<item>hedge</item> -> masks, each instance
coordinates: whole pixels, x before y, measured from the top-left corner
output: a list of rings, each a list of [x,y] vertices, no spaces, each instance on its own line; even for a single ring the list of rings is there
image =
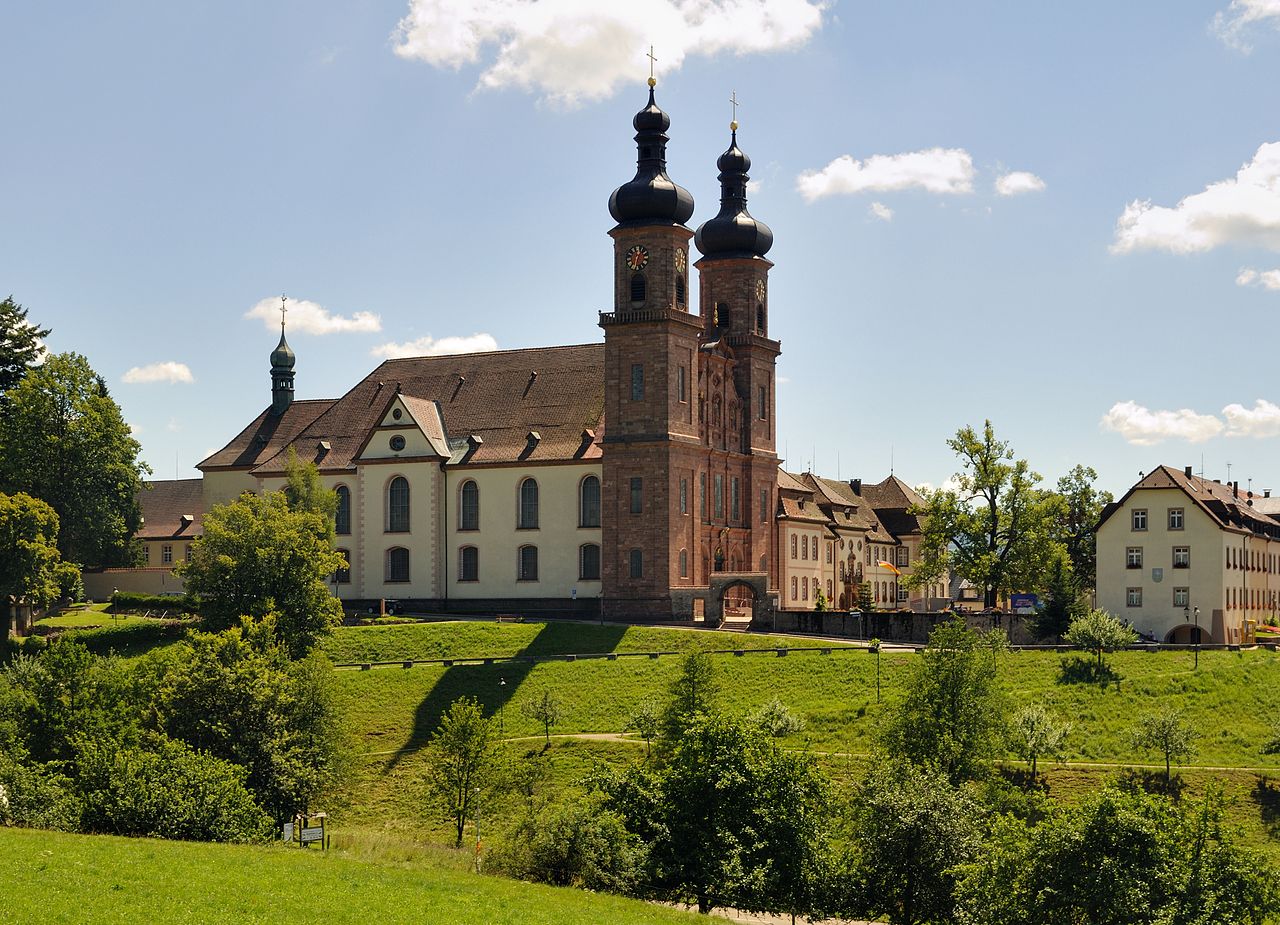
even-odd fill
[[[153,643],[182,638],[188,629],[198,626],[199,619],[169,619],[130,623],[118,626],[65,630],[63,635],[83,644],[92,652],[104,654],[114,650],[118,652],[149,648]]]
[[[187,596],[156,595],[130,592],[117,592],[111,597],[112,612],[133,612],[153,610],[166,610],[175,613],[197,614],[199,610],[198,602]]]

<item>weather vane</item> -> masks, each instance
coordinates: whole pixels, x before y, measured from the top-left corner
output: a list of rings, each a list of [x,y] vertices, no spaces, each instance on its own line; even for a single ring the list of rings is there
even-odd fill
[[[650,74],[648,80],[648,84],[652,89],[656,84],[656,80],[654,76],[654,65],[657,59],[654,55],[654,47],[651,45],[647,56],[650,61]]]
[[[731,98],[732,114],[730,126],[732,131],[736,131],[738,127],[738,123],[736,117],[736,111],[739,104],[738,100],[736,98],[736,90],[731,93]]]

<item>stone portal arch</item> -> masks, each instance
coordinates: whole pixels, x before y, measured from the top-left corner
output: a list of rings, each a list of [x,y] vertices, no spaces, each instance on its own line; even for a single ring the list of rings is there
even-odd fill
[[[1211,642],[1209,635],[1204,627],[1198,627],[1193,624],[1181,624],[1171,629],[1165,636],[1163,642],[1173,644],[1207,644]]]
[[[754,618],[756,598],[756,593],[751,584],[745,581],[735,581],[726,585],[720,595],[722,620],[749,621]]]

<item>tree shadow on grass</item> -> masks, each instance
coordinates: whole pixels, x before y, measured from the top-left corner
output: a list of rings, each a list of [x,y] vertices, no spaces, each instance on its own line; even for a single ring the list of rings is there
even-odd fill
[[[1118,687],[1123,676],[1106,662],[1098,662],[1095,658],[1077,655],[1061,658],[1057,684],[1092,684],[1104,687],[1114,683]]]
[[[1127,768],[1119,776],[1119,783],[1123,788],[1167,797],[1175,801],[1180,800],[1187,786],[1180,776],[1176,775],[1167,780],[1163,771],[1135,768]]]
[[[1269,835],[1273,838],[1280,837],[1280,785],[1275,784],[1266,776],[1258,775],[1252,794],[1252,798],[1258,805],[1260,818]]]
[[[629,627],[615,624],[590,628],[587,646],[591,651],[574,653],[572,648],[574,629],[580,625],[549,622],[542,627],[534,638],[512,658],[495,659],[491,663],[448,666],[415,710],[413,729],[406,742],[386,761],[385,770],[390,772],[408,755],[425,745],[437,730],[441,717],[456,700],[465,697],[475,698],[486,716],[498,720],[498,732],[502,735],[506,708],[518,688],[542,658],[572,654],[602,654],[615,651]],[[392,667],[377,670],[397,670]]]

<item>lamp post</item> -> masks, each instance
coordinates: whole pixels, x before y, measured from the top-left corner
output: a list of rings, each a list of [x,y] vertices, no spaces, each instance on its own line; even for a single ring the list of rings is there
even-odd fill
[[[504,726],[505,685],[506,686],[505,678],[499,678],[499,685],[500,691],[499,710],[500,738],[504,738],[505,731]]]
[[[1194,667],[1198,669],[1198,656],[1201,642],[1199,626],[1198,624],[1200,611],[1197,605],[1194,609],[1195,643],[1195,656]]]

